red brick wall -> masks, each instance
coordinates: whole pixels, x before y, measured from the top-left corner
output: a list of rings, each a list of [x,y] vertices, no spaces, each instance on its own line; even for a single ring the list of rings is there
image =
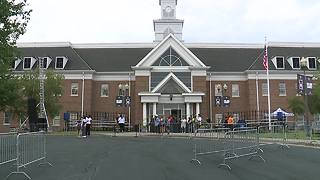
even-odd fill
[[[143,92],[149,91],[149,76],[136,76],[135,85],[133,89],[134,89],[133,94],[133,106],[132,111],[134,114],[134,123],[142,123],[142,118],[143,109],[142,111],[143,106],[142,105],[140,96],[138,96],[138,93]]]
[[[206,80],[206,76],[193,76],[193,91],[196,92],[202,92],[206,94],[202,97],[202,103],[200,105],[200,114],[202,115],[203,119],[205,119],[209,118],[210,114],[209,113],[209,86],[208,82]],[[195,110],[194,112],[196,112]]]

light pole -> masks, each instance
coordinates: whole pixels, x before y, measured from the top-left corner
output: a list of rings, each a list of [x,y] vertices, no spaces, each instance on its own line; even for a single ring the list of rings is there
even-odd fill
[[[302,70],[303,70],[303,88],[304,106],[304,119],[306,123],[305,126],[307,138],[311,136],[310,131],[309,113],[308,101],[307,86],[307,82],[306,71],[308,68],[308,60],[306,58],[302,57],[300,61],[300,65]]]

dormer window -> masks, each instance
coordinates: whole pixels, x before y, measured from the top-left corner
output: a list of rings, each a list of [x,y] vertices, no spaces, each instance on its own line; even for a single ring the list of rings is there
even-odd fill
[[[300,69],[300,57],[293,57],[292,59],[293,65],[293,69]]]
[[[294,69],[299,70],[300,68],[300,57],[289,57],[291,58],[287,58],[289,59],[287,60],[293,70]]]
[[[11,67],[14,71],[16,69],[22,60],[20,59],[16,59],[14,62],[13,60],[12,63]]]
[[[307,58],[308,60],[308,68],[311,70],[316,70],[316,58],[314,57],[309,57]]]
[[[62,57],[56,57],[55,68],[56,69],[64,69],[66,64],[68,60],[66,57],[60,56]]]
[[[43,61],[43,68],[46,69],[50,66],[50,64],[52,61],[53,60],[49,57],[42,57]]]
[[[24,70],[28,70],[32,69],[32,68],[36,61],[36,59],[32,57],[25,57],[23,63],[23,68]]]
[[[273,58],[272,61],[276,68],[277,69],[285,69],[284,61],[284,57],[282,56],[277,56]]]

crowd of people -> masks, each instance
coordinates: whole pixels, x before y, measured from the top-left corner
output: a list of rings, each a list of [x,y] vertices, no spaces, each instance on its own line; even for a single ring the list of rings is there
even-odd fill
[[[76,122],[78,136],[81,137],[87,138],[85,137],[90,136],[91,125],[92,123],[92,119],[91,115],[87,115],[89,116],[84,116]]]
[[[203,118],[200,114],[196,115],[198,116],[194,115],[192,117],[186,118],[186,116],[183,116],[180,120],[175,117],[171,115],[167,117],[155,115],[151,120],[150,124],[151,128],[151,131],[158,133],[165,133],[176,132],[174,133],[180,132],[185,133],[190,132],[194,132],[195,129],[200,127],[203,122]]]

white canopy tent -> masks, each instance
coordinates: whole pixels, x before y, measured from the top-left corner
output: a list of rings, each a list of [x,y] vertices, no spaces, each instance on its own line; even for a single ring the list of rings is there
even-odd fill
[[[285,111],[280,108],[277,109],[277,110],[271,113],[271,116],[277,116],[278,112],[282,112],[286,117],[290,116],[294,116],[294,114],[293,113],[289,113]]]

